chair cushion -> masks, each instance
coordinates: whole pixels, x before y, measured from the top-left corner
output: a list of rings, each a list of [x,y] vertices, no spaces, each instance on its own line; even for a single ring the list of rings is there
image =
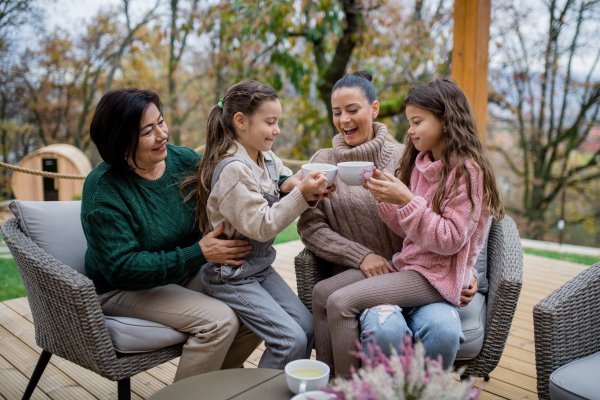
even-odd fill
[[[470,303],[465,307],[460,308],[459,316],[460,316],[462,330],[466,340],[461,344],[456,356],[456,360],[467,360],[475,358],[481,350],[483,343],[485,331],[487,314],[486,307],[485,295],[478,292]]]
[[[117,351],[124,354],[149,352],[187,341],[189,334],[178,331],[170,327],[154,322],[138,319],[126,317],[105,316],[106,325],[114,346]]]
[[[475,262],[474,267],[478,272],[478,292],[485,294],[487,294],[489,286],[487,279],[487,263],[488,259],[487,252],[489,236],[492,220],[492,216],[490,216],[488,220],[487,232],[485,241],[483,247],[479,253]]]
[[[87,247],[87,243],[83,230],[80,217],[81,201],[24,201],[16,200],[11,203],[9,207],[19,222],[22,231],[27,235],[41,248],[64,264],[71,267],[80,273],[86,275],[84,258]]]
[[[559,368],[551,374],[549,388],[551,400],[581,400],[600,399],[599,389],[600,373],[600,351],[587,357],[573,361]]]

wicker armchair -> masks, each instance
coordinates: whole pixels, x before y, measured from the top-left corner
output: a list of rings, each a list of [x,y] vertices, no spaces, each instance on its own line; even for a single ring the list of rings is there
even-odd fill
[[[489,290],[486,297],[487,305],[487,324],[482,348],[478,356],[470,360],[455,361],[455,367],[466,365],[465,375],[481,376],[489,380],[489,374],[497,365],[504,349],[522,286],[523,254],[519,235],[515,222],[507,215],[501,222],[492,224],[490,231],[488,243],[488,253],[487,276],[489,284]],[[295,259],[298,296],[312,313],[312,292],[316,283],[331,276],[332,269],[328,262],[318,257],[309,250],[305,248]]]
[[[43,350],[24,395],[23,399],[30,398],[52,354],[59,356],[97,373],[110,380],[118,381],[118,399],[130,399],[130,377],[180,356],[182,349],[182,344],[171,346],[155,351],[122,356],[118,356],[109,335],[93,284],[91,280],[53,257],[39,247],[22,231],[16,218],[12,218],[2,226],[1,233],[16,262],[23,280],[34,321],[36,342]]]
[[[600,275],[600,262],[585,270],[553,292],[534,307],[533,312],[538,395],[539,399],[550,399],[550,375],[560,367],[574,361],[591,355],[600,351]]]

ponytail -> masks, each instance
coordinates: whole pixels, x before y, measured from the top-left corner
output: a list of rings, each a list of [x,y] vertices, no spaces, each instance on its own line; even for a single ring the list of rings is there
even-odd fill
[[[216,168],[223,159],[232,156],[228,151],[233,145],[237,152],[236,136],[233,118],[239,111],[247,117],[254,115],[265,101],[272,101],[280,99],[274,89],[267,85],[254,81],[243,81],[231,87],[223,99],[215,106],[210,111],[206,125],[206,141],[205,152],[201,160],[196,167],[195,173],[184,179],[180,187],[180,195],[186,187],[191,186],[191,191],[185,196],[184,203],[195,198],[195,210],[200,228],[203,232],[207,232],[211,229],[207,213],[206,207],[211,190],[212,179]]]

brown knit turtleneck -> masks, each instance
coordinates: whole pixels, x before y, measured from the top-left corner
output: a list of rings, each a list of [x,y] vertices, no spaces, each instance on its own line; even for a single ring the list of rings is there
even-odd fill
[[[298,232],[305,246],[319,256],[341,266],[358,268],[366,255],[373,253],[391,260],[394,253],[402,250],[402,239],[392,232],[380,219],[376,207],[377,202],[368,191],[360,186],[348,186],[338,177],[336,181],[337,189],[332,198],[320,202],[316,208],[307,210],[302,214],[298,223]],[[372,161],[377,168],[392,173],[398,167],[404,146],[386,141],[387,129],[382,123],[373,123],[375,137],[370,141],[355,147],[348,146],[340,134],[333,138],[333,148],[319,150],[312,158],[310,162],[334,164],[349,161]]]
[[[386,126],[380,123],[373,123],[373,128],[375,136],[374,139],[355,147],[349,146],[344,140],[341,134],[336,135],[332,140],[333,149],[336,154],[338,162],[359,161],[370,161],[374,162],[376,168],[380,169],[387,165],[394,152],[395,146],[386,140],[388,134]]]

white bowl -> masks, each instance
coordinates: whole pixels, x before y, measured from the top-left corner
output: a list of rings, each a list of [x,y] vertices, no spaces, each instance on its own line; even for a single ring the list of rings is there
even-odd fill
[[[343,162],[336,165],[338,169],[340,177],[347,185],[352,186],[359,186],[364,185],[373,174],[375,170],[374,163],[372,162]]]
[[[330,164],[318,163],[309,163],[311,164],[306,164],[301,167],[303,180],[310,172],[315,171],[319,171],[325,173],[328,182],[327,185],[328,187],[332,185],[336,179],[338,170],[336,166]]]

